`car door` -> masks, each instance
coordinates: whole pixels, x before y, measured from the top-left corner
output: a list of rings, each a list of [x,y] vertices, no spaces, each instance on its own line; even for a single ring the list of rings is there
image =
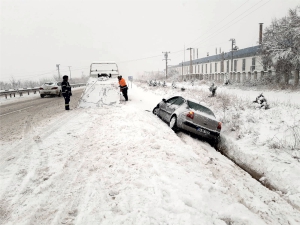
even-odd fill
[[[176,110],[184,103],[184,99],[181,97],[177,97],[175,101],[172,101],[172,103],[168,105],[167,104],[166,111],[166,121],[170,121],[171,117]]]
[[[179,98],[177,97],[173,97],[169,99],[164,102],[161,103],[160,108],[160,115],[162,119],[168,122],[168,117],[169,119],[168,115],[171,110],[171,108],[170,108],[173,103]]]

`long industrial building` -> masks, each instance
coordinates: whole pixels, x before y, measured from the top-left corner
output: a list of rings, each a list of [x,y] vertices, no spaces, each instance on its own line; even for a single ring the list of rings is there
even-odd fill
[[[267,73],[274,74],[273,68],[268,68],[263,65],[260,55],[260,45],[256,46],[250,47],[244,49],[236,50],[225,53],[224,52],[219,54],[206,57],[183,62],[176,65],[169,67],[176,70],[178,75],[180,74],[187,79],[203,79],[214,80],[223,82],[228,79],[233,82],[242,82],[248,79],[260,79]]]

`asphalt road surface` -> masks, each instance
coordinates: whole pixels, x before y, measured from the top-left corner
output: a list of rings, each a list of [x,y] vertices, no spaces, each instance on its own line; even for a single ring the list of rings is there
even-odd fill
[[[62,113],[66,113],[64,106],[64,97],[50,97],[40,98],[38,94],[37,98],[21,101],[13,102],[9,104],[2,105],[0,108],[0,123],[1,127],[0,132],[0,141],[13,141],[21,139],[25,137],[28,132],[40,123],[44,120],[49,120],[53,117],[60,116],[58,115]],[[70,109],[76,108],[79,100],[84,89],[80,88],[81,89],[73,89],[70,104]]]

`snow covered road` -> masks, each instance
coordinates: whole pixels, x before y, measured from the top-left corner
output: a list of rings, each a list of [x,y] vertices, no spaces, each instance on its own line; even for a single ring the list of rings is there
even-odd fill
[[[117,106],[92,109],[77,109],[59,114],[35,127],[19,142],[1,141],[0,176],[0,224],[188,224],[214,224],[218,225],[235,224],[300,224],[300,213],[278,195],[263,186],[225,157],[216,151],[208,144],[181,133],[177,135],[163,122],[146,110],[151,110],[163,96],[157,96],[135,87],[129,90],[130,101]]]
[[[44,120],[50,121],[52,117],[56,116],[63,112],[64,106],[64,101],[63,97],[50,97],[41,98],[39,94],[35,94],[31,93],[31,95],[25,95],[21,97],[17,97],[5,99],[4,97],[0,98],[0,124],[1,122],[0,139],[2,141],[13,141],[22,139],[25,134],[27,134],[32,127],[34,128],[38,124]],[[75,108],[80,97],[83,89],[81,88],[74,88],[70,103],[71,108]]]

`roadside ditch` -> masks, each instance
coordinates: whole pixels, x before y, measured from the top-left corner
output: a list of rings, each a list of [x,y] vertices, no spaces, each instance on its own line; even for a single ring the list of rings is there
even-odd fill
[[[225,137],[221,135],[220,141],[218,145],[213,147],[219,152],[230,160],[243,170],[249,174],[252,178],[256,180],[262,185],[272,191],[277,193],[278,194],[293,207],[300,211],[300,207],[296,204],[295,204],[288,199],[284,197],[283,194],[285,194],[286,194],[284,190],[281,190],[276,187],[269,182],[267,178],[266,179],[263,173],[264,172],[260,172],[252,168],[247,164],[244,163],[240,160],[236,158],[231,154],[230,153],[230,148],[236,146],[232,142]],[[284,193],[282,194],[279,193]]]

